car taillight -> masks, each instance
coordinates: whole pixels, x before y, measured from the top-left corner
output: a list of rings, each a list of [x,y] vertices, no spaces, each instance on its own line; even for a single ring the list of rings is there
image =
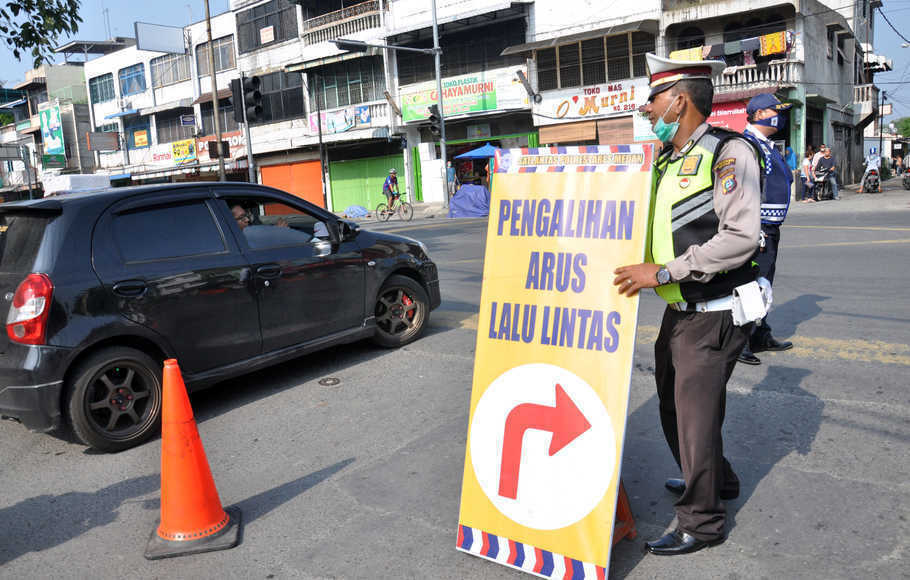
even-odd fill
[[[10,340],[24,344],[39,345],[45,342],[47,321],[53,292],[53,284],[47,275],[32,273],[27,276],[19,285],[14,295],[12,303],[7,319],[7,333]]]

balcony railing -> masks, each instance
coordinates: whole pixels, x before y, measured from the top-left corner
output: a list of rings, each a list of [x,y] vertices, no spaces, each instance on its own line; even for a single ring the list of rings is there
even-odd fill
[[[789,61],[776,61],[760,68],[756,65],[750,65],[731,67],[718,76],[714,78],[715,91],[719,93],[725,93],[756,88],[776,88],[795,85],[802,80],[803,62]]]
[[[864,85],[858,85],[854,87],[854,97],[853,101],[856,103],[871,103],[873,106],[879,102],[879,88],[873,84],[866,84]]]
[[[302,37],[305,44],[309,45],[344,37],[363,31],[381,27],[380,0],[370,0],[307,20],[303,24],[304,31]]]

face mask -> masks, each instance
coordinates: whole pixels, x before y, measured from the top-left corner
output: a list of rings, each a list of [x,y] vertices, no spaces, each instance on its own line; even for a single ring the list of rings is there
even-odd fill
[[[681,113],[678,115],[677,120],[671,123],[666,123],[663,118],[665,114],[669,111],[673,103],[672,100],[671,102],[663,113],[658,119],[654,126],[653,131],[657,138],[663,143],[671,141],[676,134],[679,128],[679,118],[681,117]]]
[[[775,116],[763,119],[759,119],[752,122],[753,125],[765,126],[773,128],[779,131],[784,127],[787,121],[786,115],[779,113],[775,115]]]

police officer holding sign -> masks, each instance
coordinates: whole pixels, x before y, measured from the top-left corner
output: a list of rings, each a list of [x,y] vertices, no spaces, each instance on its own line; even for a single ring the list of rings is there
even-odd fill
[[[712,76],[724,69],[722,61],[675,61],[647,54],[651,88],[648,102],[639,111],[650,119],[655,134],[665,145],[655,161],[645,263],[617,268],[614,283],[622,295],[633,296],[642,288],[652,288],[668,303],[655,346],[655,373],[661,421],[666,440],[685,478],[668,480],[667,487],[681,496],[676,504],[678,529],[645,545],[649,552],[661,555],[687,554],[726,540],[725,522],[726,510],[723,501],[739,495],[739,480],[723,454],[722,430],[727,382],[753,325],[740,315],[735,321],[733,312],[747,288],[756,290],[757,265],[751,260],[759,245],[760,168],[754,147],[739,134],[707,125],[705,121],[711,112],[713,96]]]
[[[759,266],[759,275],[767,280],[768,287],[773,284],[776,267],[776,260],[780,236],[780,225],[784,222],[789,208],[792,173],[783,157],[769,138],[782,130],[787,120],[786,113],[792,105],[782,103],[772,94],[758,94],[750,100],[746,110],[749,123],[742,134],[759,149],[762,156],[763,174],[761,212],[761,227],[762,235],[759,252],[755,259]],[[756,323],[749,341],[739,356],[739,361],[747,364],[758,365],[762,361],[753,353],[765,351],[783,351],[792,348],[793,344],[789,341],[780,342],[772,336],[766,317]]]

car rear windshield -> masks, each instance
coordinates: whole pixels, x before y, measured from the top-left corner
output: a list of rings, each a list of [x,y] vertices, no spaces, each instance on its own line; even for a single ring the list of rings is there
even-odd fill
[[[46,216],[42,216],[18,214],[0,214],[0,272],[11,273],[25,273],[30,272],[34,264],[44,233],[46,226],[50,219]]]

